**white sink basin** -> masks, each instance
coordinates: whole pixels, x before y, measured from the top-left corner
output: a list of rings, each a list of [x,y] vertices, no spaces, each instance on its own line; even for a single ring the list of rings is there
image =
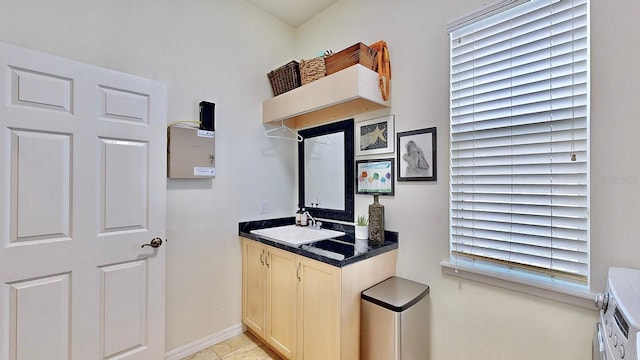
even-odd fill
[[[251,229],[250,233],[264,237],[271,240],[295,246],[333,238],[345,235],[345,233],[343,232],[327,229],[314,229],[307,227],[302,227],[294,225],[284,226],[252,230]]]

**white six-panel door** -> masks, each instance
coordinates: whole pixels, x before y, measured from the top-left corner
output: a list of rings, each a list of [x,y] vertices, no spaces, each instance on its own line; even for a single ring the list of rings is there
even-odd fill
[[[0,43],[0,360],[164,359],[164,300],[165,248],[140,247],[155,237],[165,239],[166,88],[163,84],[138,77]]]

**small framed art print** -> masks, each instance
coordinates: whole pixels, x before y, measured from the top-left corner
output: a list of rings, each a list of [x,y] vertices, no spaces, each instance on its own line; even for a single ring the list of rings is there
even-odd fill
[[[401,132],[397,134],[397,145],[398,181],[437,181],[437,166],[436,127],[432,127],[413,131]]]
[[[390,115],[355,123],[355,128],[356,156],[370,155],[394,152],[394,115]]]
[[[379,159],[357,160],[356,163],[356,173],[357,177],[356,182],[356,193],[361,194],[394,195],[394,175],[395,171],[393,158],[389,158],[387,159]]]

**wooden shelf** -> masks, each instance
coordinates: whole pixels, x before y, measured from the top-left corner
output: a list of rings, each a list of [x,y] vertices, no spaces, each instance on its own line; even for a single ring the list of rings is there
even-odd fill
[[[390,100],[383,101],[378,84],[379,84],[378,73],[358,64],[345,69],[270,99],[263,102],[263,123],[271,123],[285,121],[288,126],[294,128],[303,128],[315,125],[339,120],[359,114],[391,106]]]

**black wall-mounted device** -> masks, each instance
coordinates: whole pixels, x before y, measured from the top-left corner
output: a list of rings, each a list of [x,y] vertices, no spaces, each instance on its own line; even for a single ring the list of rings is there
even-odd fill
[[[215,103],[204,101],[200,101],[200,124],[199,128],[202,130],[215,131]]]

